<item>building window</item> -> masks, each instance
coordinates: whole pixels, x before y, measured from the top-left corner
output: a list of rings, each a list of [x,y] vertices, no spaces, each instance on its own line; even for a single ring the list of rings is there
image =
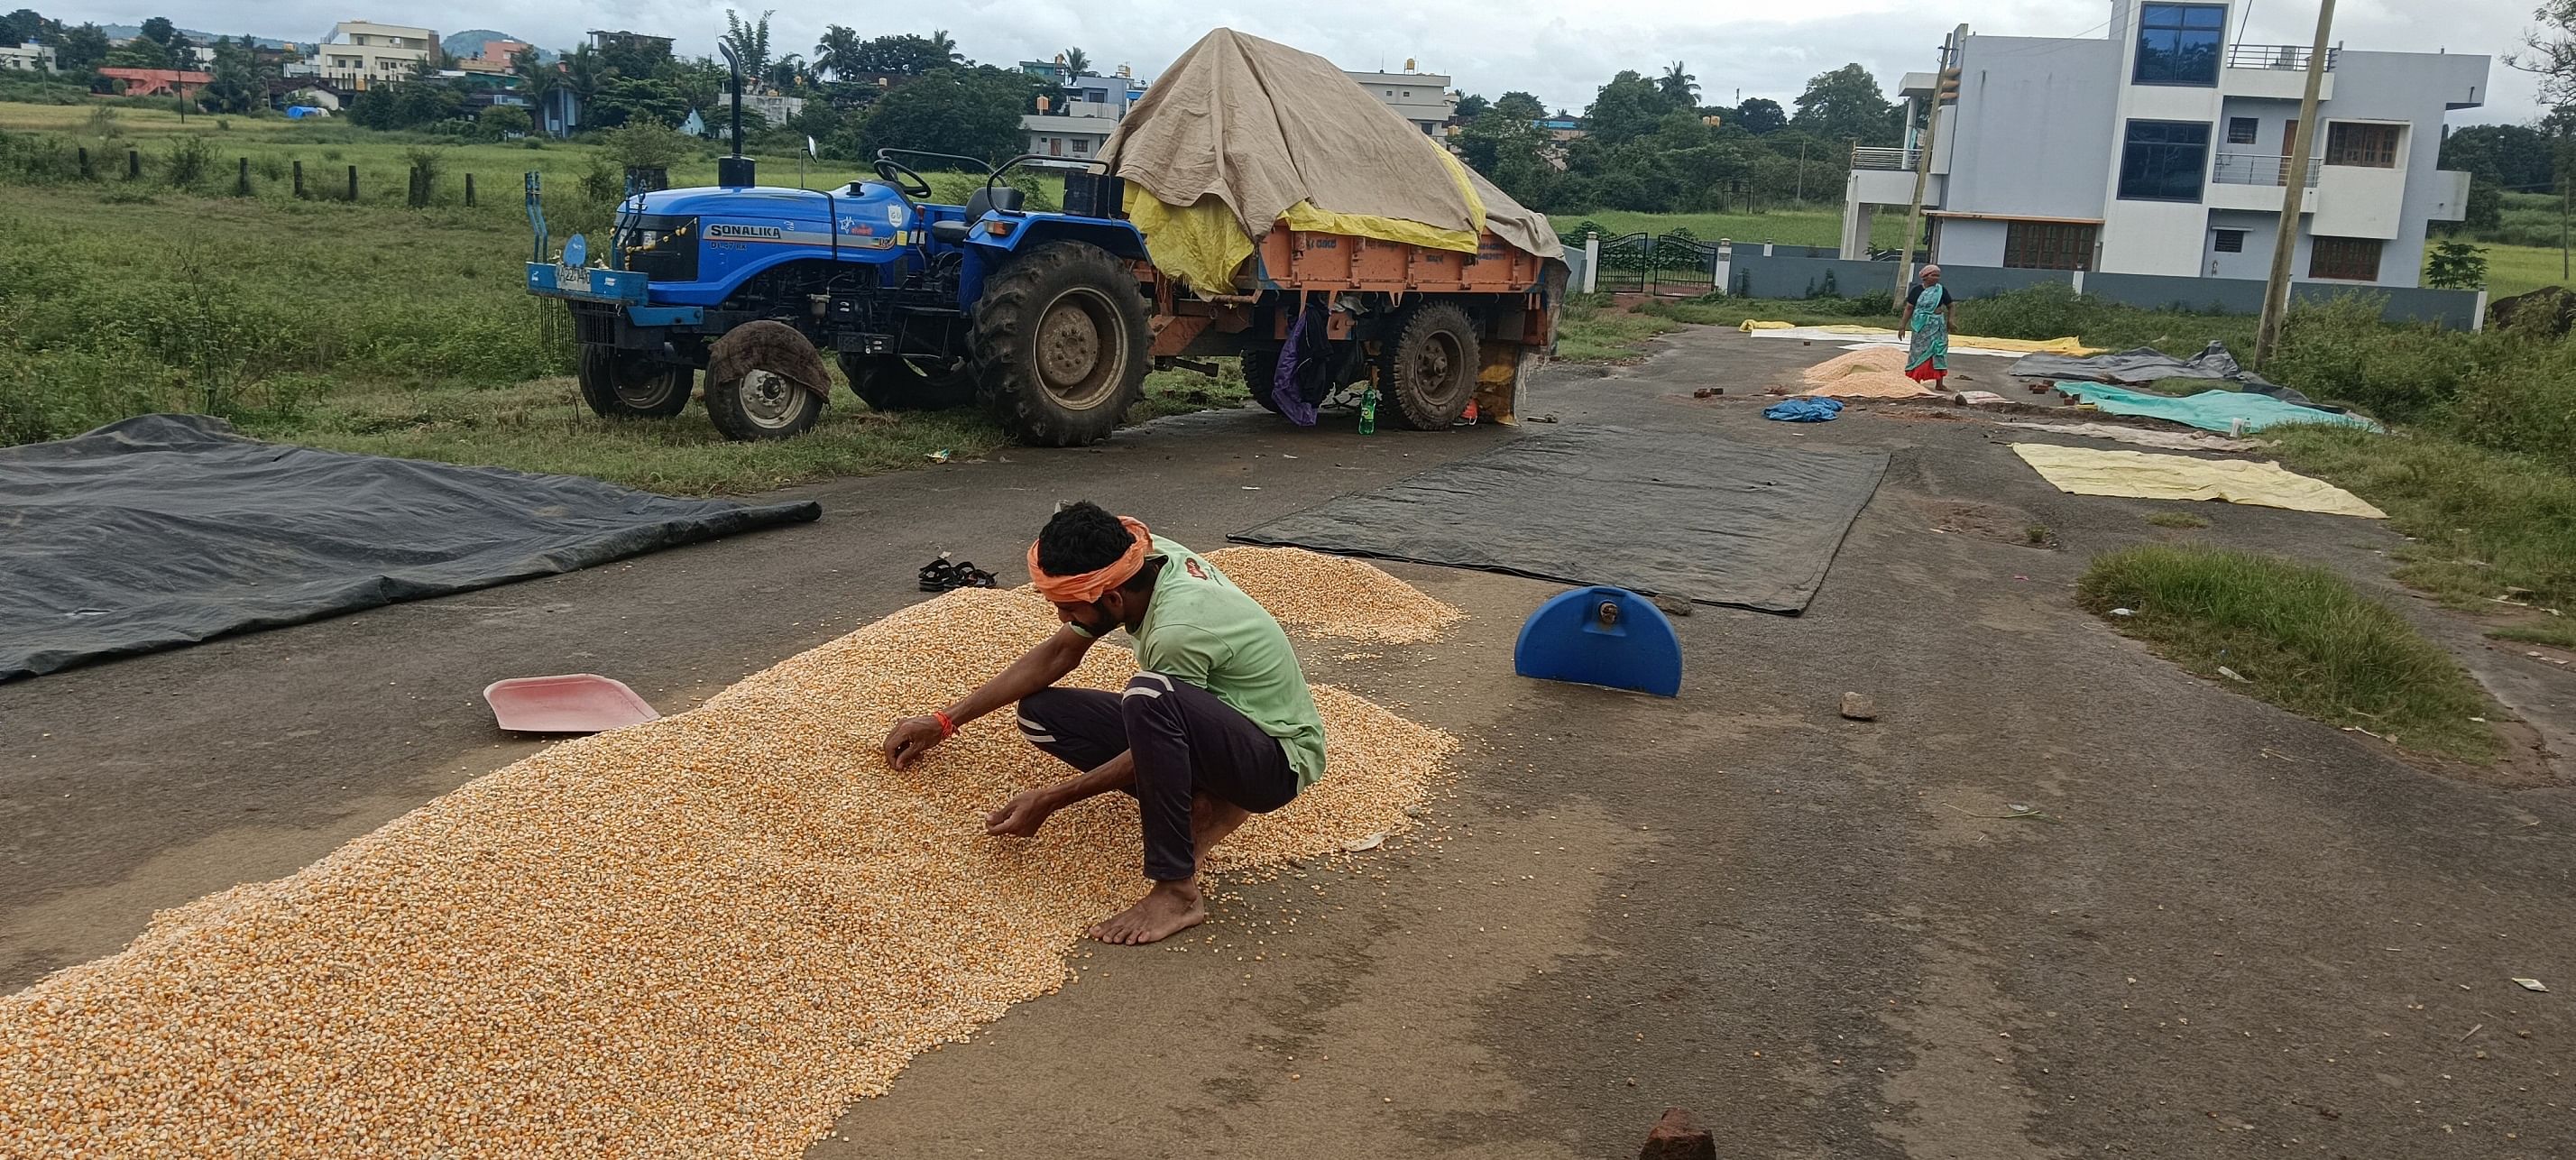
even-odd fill
[[[2378,281],[2383,242],[2379,239],[2320,237],[2313,238],[2309,278],[2374,282]]]
[[[2216,85],[2226,13],[2224,5],[2182,4],[2145,4],[2142,9],[2133,80],[2141,84],[2212,86]]]
[[[2127,124],[2117,196],[2124,200],[2200,201],[2207,161],[2210,126],[2202,123],[2133,120]]]
[[[1085,139],[1076,138],[1072,142],[1073,152],[1078,155],[1087,153],[1089,148],[1089,142]]]
[[[2391,168],[2396,166],[2401,127],[2396,125],[2335,122],[2328,127],[2324,164],[2331,165]]]
[[[2259,130],[2259,119],[2251,117],[2230,117],[2228,123],[2226,142],[2232,145],[2248,145],[2256,143]]]
[[[2214,232],[2213,248],[2216,253],[2242,253],[2248,231],[2241,229],[2219,229]]]
[[[2097,236],[2098,226],[2087,224],[2011,221],[2007,225],[2003,265],[2009,268],[2071,270],[2089,269]]]

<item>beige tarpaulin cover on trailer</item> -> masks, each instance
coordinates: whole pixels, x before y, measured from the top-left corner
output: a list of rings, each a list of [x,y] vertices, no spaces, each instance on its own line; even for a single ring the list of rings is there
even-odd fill
[[[1159,267],[1201,287],[1221,290],[1276,222],[1294,229],[1345,233],[1473,253],[1481,230],[1540,257],[1562,258],[1563,248],[1545,217],[1520,206],[1323,58],[1220,27],[1183,54],[1124,118],[1101,152],[1111,172],[1129,182],[1127,208]]]

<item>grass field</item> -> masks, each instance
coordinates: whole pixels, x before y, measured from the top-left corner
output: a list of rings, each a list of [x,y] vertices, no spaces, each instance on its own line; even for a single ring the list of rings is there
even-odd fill
[[[1664,214],[1610,211],[1573,215],[1551,215],[1551,222],[1569,242],[1579,247],[1578,227],[1588,219],[1615,235],[1639,231],[1659,235],[1683,228],[1706,243],[1726,239],[1741,243],[1758,244],[1764,242],[1795,245],[1832,246],[1840,245],[1841,207],[1812,207],[1743,214]],[[1881,214],[1873,222],[1872,244],[1888,248],[1900,244],[1904,235],[1904,216]]]
[[[842,391],[810,437],[753,446],[722,441],[697,407],[667,421],[604,422],[581,405],[569,374],[573,351],[565,311],[522,293],[521,265],[532,252],[520,174],[541,171],[555,240],[605,221],[605,207],[583,193],[584,179],[611,168],[595,147],[468,144],[271,119],[179,117],[163,110],[0,104],[0,132],[48,134],[10,141],[90,151],[99,180],[9,186],[0,206],[0,444],[63,436],[136,413],[176,409],[221,415],[259,436],[356,451],[585,474],[673,493],[738,492],[916,464],[935,451],[969,459],[1003,446],[1004,435],[978,412],[876,414]],[[1222,381],[1185,373],[1155,374],[1132,420],[1245,400],[1231,367]],[[416,150],[441,171],[429,209],[404,205]],[[213,172],[177,187],[171,171],[189,141],[207,145]],[[699,156],[671,166],[675,185],[712,182],[713,160]],[[793,184],[793,160],[765,164],[764,181]],[[856,174],[817,167],[807,180],[815,188]],[[932,174],[945,193],[962,200],[966,179]],[[126,149],[142,155],[143,177],[124,180]],[[342,201],[351,165],[360,170],[359,198]],[[249,160],[251,193],[234,194],[242,158]],[[308,198],[294,197],[292,171],[302,161]],[[477,205],[463,205],[464,175],[476,175]]]
[[[2558,249],[2486,244],[2479,244],[2489,260],[2488,287],[2492,299],[2520,294],[2546,286],[2576,284],[2562,275],[2562,254]]]
[[[2491,760],[2501,751],[2497,737],[2482,720],[2498,715],[2485,693],[2447,654],[2389,609],[2368,599],[2330,570],[2266,556],[2183,544],[2148,544],[2101,555],[2078,583],[2078,603],[2192,672],[2240,688],[2281,707],[2329,724],[2361,727],[2409,748],[2477,761]],[[2131,610],[2132,615],[2109,617],[2114,608]]]

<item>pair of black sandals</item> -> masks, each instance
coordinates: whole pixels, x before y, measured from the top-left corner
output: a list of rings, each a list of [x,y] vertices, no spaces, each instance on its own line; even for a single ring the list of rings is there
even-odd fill
[[[995,574],[975,567],[971,562],[950,560],[945,553],[919,570],[919,588],[926,592],[943,592],[964,588],[993,588],[997,586]]]

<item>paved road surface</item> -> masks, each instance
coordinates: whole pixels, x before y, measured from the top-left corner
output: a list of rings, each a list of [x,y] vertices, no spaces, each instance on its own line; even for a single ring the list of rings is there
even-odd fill
[[[2151,537],[2146,502],[2063,496],[2038,481],[1984,424],[1863,410],[1821,427],[1762,423],[1750,401],[1687,399],[1702,384],[1739,396],[1828,351],[1696,330],[1630,373],[1550,376],[1535,406],[1572,422],[1670,423],[1741,441],[1881,446],[1896,460],[1806,617],[1705,610],[1679,622],[1690,666],[1683,697],[1669,703],[1512,678],[1511,634],[1549,585],[1403,565],[1393,569],[1474,615],[1452,640],[1348,663],[1309,649],[1316,672],[1469,738],[1460,787],[1430,830],[1351,870],[1242,885],[1190,949],[1098,950],[1066,994],[1022,1006],[974,1043],[924,1056],[885,1098],[855,1106],[815,1156],[1279,1156],[1603,1157],[1627,1154],[1664,1106],[1687,1105],[1718,1130],[1724,1157],[2575,1156],[2576,796],[2565,785],[2501,789],[2414,770],[2368,739],[2299,720],[2178,672],[2074,610],[2069,592],[2087,554]],[[531,747],[495,739],[476,691],[495,676],[580,669],[619,675],[668,711],[914,599],[912,569],[945,548],[1016,578],[1020,545],[1058,499],[1094,497],[1203,548],[1258,520],[1491,446],[1509,431],[1374,436],[1294,431],[1251,411],[1171,421],[1104,446],[813,487],[825,521],[543,580],[0,685],[0,987],[118,948],[156,908],[292,868]],[[2299,553],[2374,578],[2393,536],[2364,522],[2212,504],[2209,540]],[[2497,652],[2478,659],[2528,712],[2565,717],[2572,678]],[[1882,719],[1853,724],[1834,711],[1845,689],[1874,694]],[[2550,980],[2549,996],[2513,988],[2515,974]],[[2034,524],[2062,547],[2024,546]]]

